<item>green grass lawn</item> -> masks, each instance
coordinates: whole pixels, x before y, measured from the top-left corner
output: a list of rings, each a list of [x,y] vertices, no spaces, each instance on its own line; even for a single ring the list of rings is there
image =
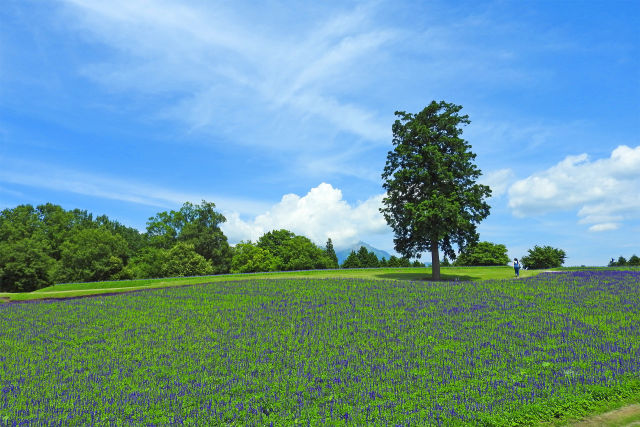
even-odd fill
[[[29,293],[0,293],[0,301],[4,302],[40,299],[65,298],[100,294],[105,293],[116,293],[129,291],[177,286],[193,285],[216,282],[255,279],[304,278],[352,278],[390,280],[431,281],[432,268],[373,268],[366,269],[311,270],[307,271],[222,275],[209,276],[113,281],[82,283],[58,284]],[[441,277],[443,281],[471,281],[501,279],[510,279],[515,278],[513,268],[504,266],[496,267],[441,267]],[[521,277],[529,277],[538,274],[542,270],[520,270]]]

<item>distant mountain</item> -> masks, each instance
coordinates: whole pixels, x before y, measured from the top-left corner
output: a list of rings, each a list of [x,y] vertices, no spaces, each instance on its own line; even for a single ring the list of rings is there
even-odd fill
[[[388,260],[391,256],[388,252],[373,247],[365,242],[360,241],[356,244],[344,249],[337,251],[336,252],[339,264],[342,264],[352,251],[358,251],[361,246],[364,246],[368,251],[372,252],[380,259],[384,258]]]

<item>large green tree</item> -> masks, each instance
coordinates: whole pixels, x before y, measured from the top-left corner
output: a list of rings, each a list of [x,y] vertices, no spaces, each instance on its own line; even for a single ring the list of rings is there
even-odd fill
[[[406,258],[419,257],[425,251],[431,252],[433,279],[440,280],[439,250],[451,259],[455,259],[454,243],[462,250],[469,244],[477,243],[478,237],[476,225],[489,215],[490,207],[485,201],[491,194],[490,187],[475,183],[482,171],[473,163],[476,156],[472,153],[470,144],[462,138],[462,126],[470,123],[468,116],[458,114],[463,107],[450,103],[433,101],[416,115],[399,110],[395,113],[398,118],[392,126],[394,149],[389,152],[382,176],[386,193],[381,211],[394,232],[395,249]]]

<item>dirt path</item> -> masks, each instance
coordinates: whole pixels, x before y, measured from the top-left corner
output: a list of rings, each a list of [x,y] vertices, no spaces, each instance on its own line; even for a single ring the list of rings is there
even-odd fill
[[[108,296],[143,290],[163,289],[163,286],[154,287],[144,286],[137,287],[124,287],[100,289],[82,289],[58,291],[40,292],[32,293],[33,295],[37,295],[39,297],[26,300],[13,300],[9,297],[0,297],[0,303],[21,303],[43,301],[59,300],[85,298],[99,296]],[[84,294],[68,297],[63,295],[65,294],[76,293],[81,292]],[[126,291],[124,292],[112,292],[114,291]],[[176,285],[179,286],[190,286],[188,285]]]
[[[624,407],[579,421],[569,425],[572,427],[588,427],[611,426],[627,427],[634,426],[640,426],[640,404],[633,404]]]

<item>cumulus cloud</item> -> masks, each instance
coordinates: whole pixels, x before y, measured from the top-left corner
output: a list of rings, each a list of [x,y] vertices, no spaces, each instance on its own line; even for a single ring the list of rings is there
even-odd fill
[[[266,232],[277,229],[286,229],[309,238],[316,243],[322,245],[326,242],[327,238],[331,238],[336,248],[343,248],[355,243],[366,235],[388,233],[389,229],[379,209],[382,205],[383,194],[372,197],[363,202],[353,205],[344,200],[340,190],[327,183],[322,183],[301,197],[295,194],[285,194],[279,202],[266,212],[246,221],[236,213],[224,213],[228,221],[221,227],[231,242],[235,243],[241,240],[256,240]]]
[[[610,157],[593,161],[585,154],[567,157],[556,165],[544,171],[532,175],[513,184],[508,191],[510,208],[516,216],[528,216],[556,211],[577,209],[581,224],[594,224],[588,229],[593,232],[616,230],[624,220],[636,220],[640,215],[640,145],[634,148],[622,145],[613,150]]]

